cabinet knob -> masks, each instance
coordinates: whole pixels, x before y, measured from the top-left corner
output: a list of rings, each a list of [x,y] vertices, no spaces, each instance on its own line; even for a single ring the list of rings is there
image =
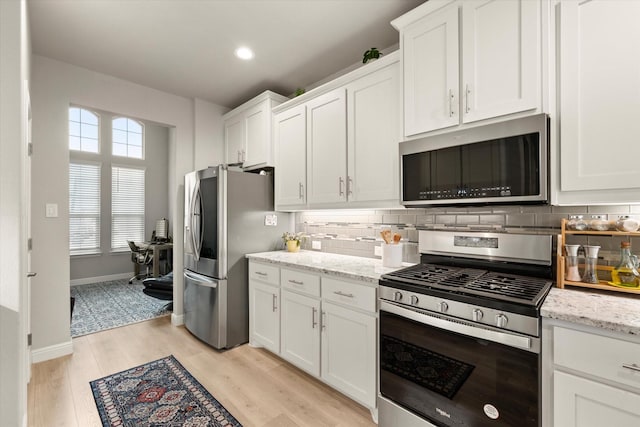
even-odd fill
[[[441,301],[439,304],[439,308],[440,312],[445,313],[448,309],[449,308],[447,303],[445,301]]]
[[[507,324],[508,320],[507,316],[506,316],[503,314],[497,314],[495,318],[496,322],[496,326],[499,328],[505,328]]]

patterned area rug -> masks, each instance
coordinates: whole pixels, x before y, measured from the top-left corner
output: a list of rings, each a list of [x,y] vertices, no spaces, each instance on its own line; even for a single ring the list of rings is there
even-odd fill
[[[84,285],[71,286],[71,297],[75,297],[75,303],[71,323],[71,336],[76,337],[109,329],[143,321],[171,314],[166,308],[168,301],[164,301],[148,296],[142,292],[143,286],[141,282],[136,282],[129,284],[127,279],[118,280]]]
[[[417,383],[428,389],[447,397],[451,399],[473,371],[474,366],[468,364],[394,338],[386,335],[381,335],[380,348],[385,350],[380,352],[381,356],[380,365],[382,369]]]
[[[209,427],[227,426],[232,427],[242,425],[176,360],[172,355],[152,362],[90,382],[94,397],[103,426],[122,426],[141,427],[162,426]]]

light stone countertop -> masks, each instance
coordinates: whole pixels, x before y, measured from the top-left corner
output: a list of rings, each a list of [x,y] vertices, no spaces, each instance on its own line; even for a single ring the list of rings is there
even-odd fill
[[[321,252],[302,250],[296,253],[284,251],[277,251],[247,254],[246,259],[275,264],[286,267],[292,267],[317,273],[321,273],[342,278],[362,281],[377,285],[381,275],[406,267],[414,265],[410,263],[403,263],[402,267],[395,268],[383,267],[381,259],[352,256]]]
[[[625,334],[640,336],[640,297],[637,295],[578,289],[561,289],[553,287],[547,297],[541,309],[541,313],[543,317],[571,322]]]

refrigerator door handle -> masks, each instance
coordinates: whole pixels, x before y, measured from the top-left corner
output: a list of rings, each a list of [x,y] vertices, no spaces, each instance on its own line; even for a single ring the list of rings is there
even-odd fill
[[[199,261],[202,242],[202,220],[201,216],[202,210],[201,208],[199,213],[196,213],[196,203],[201,205],[200,196],[200,184],[197,180],[194,189],[190,208],[191,214],[191,240],[193,244],[194,252],[194,257],[196,261]]]
[[[194,282],[201,286],[205,286],[213,288],[217,288],[218,280],[186,270],[184,270],[184,274],[185,278]]]

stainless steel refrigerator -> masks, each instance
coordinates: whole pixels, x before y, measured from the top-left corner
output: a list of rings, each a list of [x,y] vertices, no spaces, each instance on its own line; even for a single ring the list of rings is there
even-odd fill
[[[248,341],[248,266],[245,254],[255,252],[275,250],[282,248],[281,234],[289,228],[289,214],[273,212],[273,176],[230,170],[225,164],[185,174],[184,311],[186,328],[197,337],[217,349],[230,348]]]

